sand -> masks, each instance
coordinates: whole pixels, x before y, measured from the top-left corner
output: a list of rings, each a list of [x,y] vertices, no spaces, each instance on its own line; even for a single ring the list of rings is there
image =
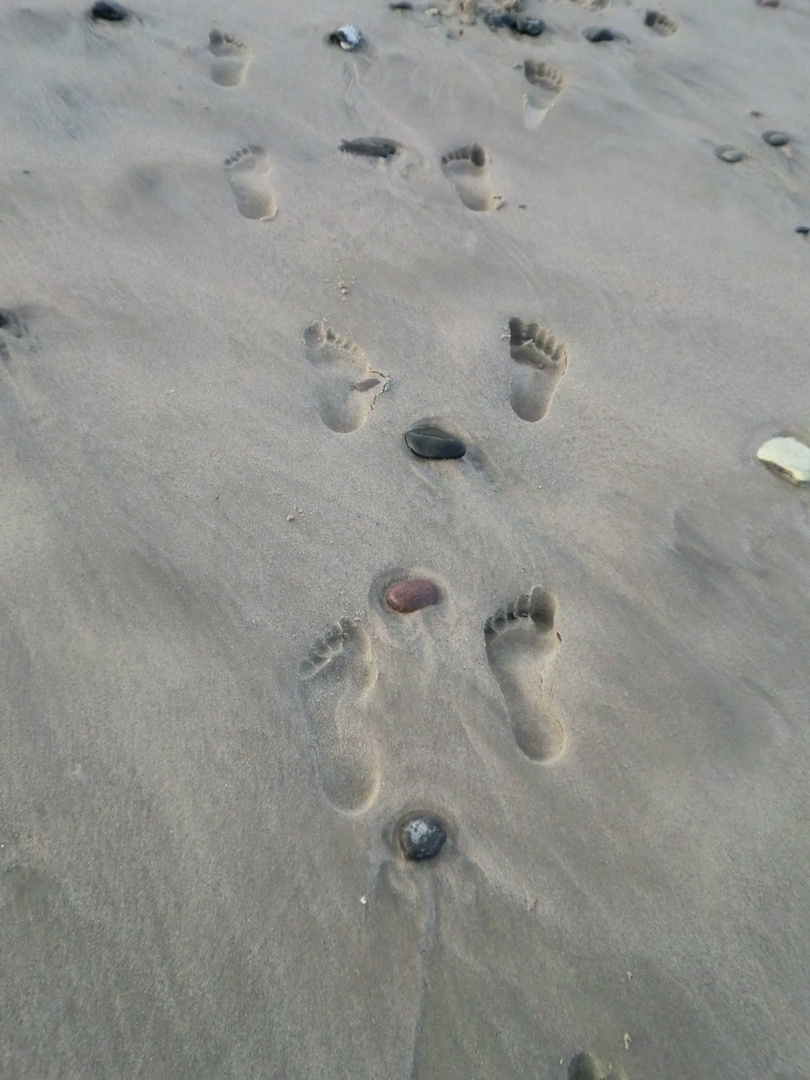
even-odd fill
[[[755,459],[766,439],[810,436],[807,293],[810,207],[806,0],[765,8],[749,0],[666,0],[675,33],[647,26],[642,2],[593,10],[568,0],[526,4],[550,29],[537,39],[489,29],[469,12],[392,12],[382,0],[145,1],[121,24],[92,23],[78,5],[21,6],[0,4],[0,235],[0,1074],[5,1078],[491,1080],[606,1075],[634,1080],[810,1077],[808,851],[810,498]],[[410,809],[439,815],[450,837],[434,861],[406,863],[395,843],[396,826]],[[412,456],[402,434],[417,423],[440,426],[467,443],[463,459],[436,462]],[[441,602],[404,616],[384,606],[387,586],[410,576],[435,582]],[[375,136],[399,144],[388,159],[340,152],[342,141]],[[361,26],[368,48],[346,53],[325,38],[346,21]],[[594,45],[581,32],[596,25],[624,36]],[[762,140],[768,129],[791,135],[782,148]],[[718,159],[717,146],[741,149],[737,164]]]

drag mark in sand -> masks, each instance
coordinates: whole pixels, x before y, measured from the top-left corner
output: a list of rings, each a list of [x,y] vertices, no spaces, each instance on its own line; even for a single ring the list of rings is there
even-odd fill
[[[514,317],[509,320],[510,342],[510,356],[520,366],[513,371],[510,394],[510,402],[516,415],[527,422],[536,422],[543,418],[547,413],[558,384],[567,369],[568,358],[566,348],[550,331],[536,323],[524,323],[520,318]]]
[[[507,607],[499,610],[486,622],[484,631],[487,656],[491,670],[501,689],[515,740],[521,751],[534,762],[550,762],[561,756],[566,738],[563,727],[555,715],[546,684],[547,671],[561,640],[555,630],[556,600],[551,594],[537,586]]]
[[[359,429],[366,421],[377,399],[386,389],[389,381],[387,376],[371,368],[364,352],[355,342],[338,334],[323,323],[315,323],[306,330],[304,336],[307,359],[319,375],[314,395],[316,407],[324,424],[337,433],[350,433]]]
[[[299,668],[299,690],[308,725],[317,776],[325,796],[336,809],[349,813],[358,813],[368,808],[376,797],[380,784],[379,754],[370,715],[374,688],[378,675],[376,662],[368,635],[357,623],[345,617],[313,646]]]
[[[247,43],[232,35],[213,28],[209,35],[209,51],[212,55],[211,64],[211,77],[214,82],[222,86],[233,87],[242,83],[252,57],[252,51]]]
[[[248,219],[260,221],[269,221],[275,217],[277,210],[275,195],[269,183],[269,176],[271,169],[271,161],[266,149],[256,145],[242,147],[224,161],[225,173],[233,193],[240,214]]]
[[[534,130],[538,127],[555,103],[564,85],[564,77],[560,71],[544,61],[526,60],[523,66],[524,74],[530,86],[524,97],[524,126],[529,130]]]
[[[454,185],[459,196],[464,205],[473,211],[487,211],[497,208],[501,201],[501,196],[494,194],[489,165],[489,157],[486,149],[476,142],[444,155],[441,160],[443,171]]]

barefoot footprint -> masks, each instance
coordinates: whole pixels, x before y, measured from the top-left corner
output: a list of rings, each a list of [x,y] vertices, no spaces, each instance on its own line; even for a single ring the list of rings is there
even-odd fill
[[[568,1080],[627,1080],[625,1072],[622,1068],[615,1069],[611,1068],[606,1073],[601,1063],[588,1052],[580,1052],[574,1056],[569,1064],[568,1071]]]
[[[511,358],[520,365],[513,373],[510,395],[511,406],[518,417],[529,422],[536,422],[543,418],[548,411],[557,386],[567,367],[568,359],[566,348],[550,331],[536,323],[525,323],[516,316],[509,320]]]
[[[356,343],[339,335],[322,323],[316,323],[309,327],[304,334],[307,358],[319,376],[315,392],[315,402],[321,419],[332,430],[339,433],[348,433],[358,430],[365,422],[376,400],[388,386],[388,377],[370,367],[364,352]]]
[[[565,731],[554,714],[546,687],[546,672],[559,646],[559,637],[554,628],[557,602],[554,597],[539,587],[534,587],[530,595],[524,595],[507,608],[498,610],[485,624],[485,644],[490,667],[501,689],[515,740],[523,753],[533,761],[550,762],[559,757],[565,745]]]
[[[564,84],[564,78],[560,71],[544,61],[528,60],[524,63],[524,74],[530,86],[524,98],[524,126],[529,130],[535,130],[555,103]]]
[[[222,86],[237,86],[242,82],[252,57],[252,53],[249,45],[232,35],[213,28],[209,35],[209,50],[212,55],[211,64],[211,76],[214,82]]]
[[[490,173],[488,153],[479,143],[456,149],[442,157],[442,167],[445,174],[453,183],[462,202],[470,209],[477,211],[486,211],[494,209],[500,204],[501,196],[494,194]]]
[[[234,195],[238,211],[245,217],[253,220],[266,221],[271,220],[275,217],[277,210],[275,195],[269,183],[269,174],[271,170],[271,160],[266,150],[260,146],[252,145],[241,148],[224,161],[225,173]]]
[[[314,644],[308,656],[299,666],[299,686],[309,729],[317,776],[326,797],[335,808],[350,813],[366,810],[375,799],[380,785],[379,755],[376,740],[369,724],[368,705],[378,676],[376,663],[368,636],[356,622],[345,617],[323,638]]]

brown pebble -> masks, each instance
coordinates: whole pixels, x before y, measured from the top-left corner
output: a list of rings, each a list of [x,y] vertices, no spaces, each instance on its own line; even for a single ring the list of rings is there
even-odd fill
[[[411,613],[425,607],[437,604],[440,598],[438,589],[434,583],[426,579],[411,579],[397,582],[391,585],[386,592],[385,599],[388,606],[399,613]]]

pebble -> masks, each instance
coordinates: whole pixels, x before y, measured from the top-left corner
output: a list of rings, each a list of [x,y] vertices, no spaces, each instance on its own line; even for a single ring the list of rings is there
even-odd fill
[[[466,452],[466,446],[462,440],[439,428],[428,426],[416,426],[404,434],[406,443],[413,453],[420,457],[432,459],[457,459],[463,457]]]
[[[516,22],[516,29],[518,33],[533,37],[540,36],[546,29],[546,24],[542,19],[529,17],[519,16]]]
[[[399,827],[399,842],[406,859],[413,861],[419,861],[433,858],[439,853],[447,838],[446,830],[442,822],[434,815],[422,813],[416,813],[409,816]]]
[[[779,147],[786,145],[790,142],[790,138],[788,134],[781,131],[771,130],[763,133],[762,137],[770,146]]]
[[[810,226],[805,225],[797,226],[795,230],[798,234],[807,236],[810,232]]]
[[[792,437],[778,437],[767,441],[757,452],[757,457],[769,468],[794,484],[810,484],[810,446]]]
[[[608,27],[590,27],[583,30],[583,35],[589,42],[594,43],[609,42],[615,40],[619,35],[614,31]]]
[[[510,12],[503,12],[491,11],[486,14],[484,20],[487,26],[493,29],[505,28],[516,29],[517,19],[515,15]]]
[[[397,582],[390,585],[385,594],[385,602],[391,609],[400,613],[411,613],[428,606],[436,605],[440,600],[439,592],[435,584],[427,579],[411,579]]]
[[[385,158],[395,155],[399,146],[391,140],[372,136],[371,137],[348,140],[343,140],[340,147],[341,151],[359,155]]]
[[[346,24],[338,28],[329,35],[329,42],[338,45],[345,51],[355,51],[363,45],[364,41],[362,33],[359,27],[353,24]]]
[[[125,21],[129,16],[129,12],[119,4],[108,0],[98,0],[92,5],[91,12],[91,17],[95,20],[111,21],[112,22]]]
[[[727,163],[737,163],[743,160],[745,154],[740,150],[731,146],[721,146],[716,148],[715,155],[721,160]]]

